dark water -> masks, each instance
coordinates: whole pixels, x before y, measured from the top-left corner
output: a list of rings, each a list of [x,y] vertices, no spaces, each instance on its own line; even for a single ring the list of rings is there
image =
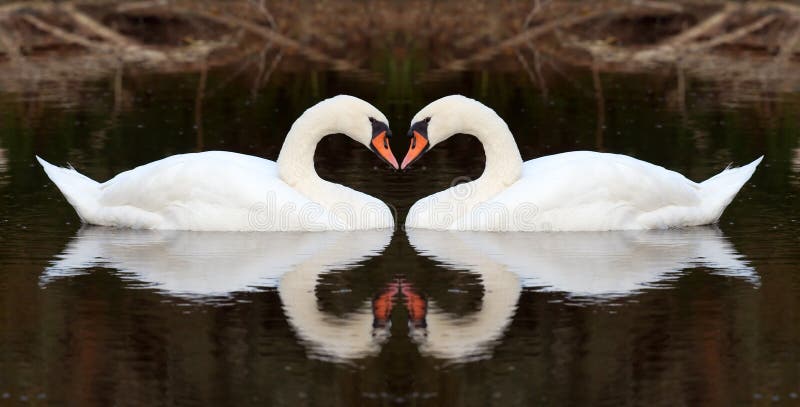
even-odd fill
[[[685,95],[675,94],[676,79],[669,76],[600,75],[601,95],[590,73],[568,72],[549,82],[546,92],[529,84],[526,74],[491,72],[464,73],[416,85],[407,79],[414,66],[390,66],[386,83],[329,72],[275,73],[267,87],[253,92],[248,81],[227,71],[211,72],[204,88],[198,74],[125,76],[71,88],[69,98],[43,101],[34,94],[0,94],[0,404],[160,405],[164,404],[353,405],[710,405],[800,403],[800,197],[800,94],[749,97],[732,103],[720,87],[687,80]],[[176,153],[220,148],[274,159],[291,122],[306,108],[326,96],[349,92],[370,101],[387,114],[396,135],[405,134],[411,116],[433,98],[458,92],[483,100],[508,121],[525,159],[569,150],[594,149],[629,154],[702,180],[733,162],[739,166],[764,154],[767,158],[715,227],[659,232],[502,234],[414,232],[243,234],[136,231],[85,227],[34,161],[35,153],[61,166],[68,162],[94,179],[105,180],[118,172]],[[318,170],[326,178],[372,194],[397,207],[400,223],[414,200],[448,186],[456,177],[479,175],[483,158],[479,144],[467,136],[457,136],[432,151],[409,173],[392,173],[369,151],[342,136],[327,137],[317,150]],[[404,136],[391,141],[398,156],[408,148]]]

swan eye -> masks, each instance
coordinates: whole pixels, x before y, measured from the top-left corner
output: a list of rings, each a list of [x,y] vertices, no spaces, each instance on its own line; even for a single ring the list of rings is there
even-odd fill
[[[371,117],[369,117],[369,121],[372,123],[376,122],[375,121],[375,119]]]
[[[428,123],[432,120],[430,119],[432,118],[428,117],[423,120],[427,123]]]

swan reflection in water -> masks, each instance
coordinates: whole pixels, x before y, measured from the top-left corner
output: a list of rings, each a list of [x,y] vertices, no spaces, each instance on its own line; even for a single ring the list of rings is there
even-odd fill
[[[376,353],[388,336],[389,325],[373,323],[372,304],[367,300],[358,310],[340,318],[320,311],[314,289],[321,274],[335,270],[350,269],[369,258],[379,255],[390,242],[392,231],[388,229],[380,230],[344,232],[293,232],[271,233],[204,232],[137,230],[84,226],[41,277],[45,285],[54,279],[85,273],[92,267],[107,267],[115,269],[128,278],[143,282],[149,286],[167,294],[197,301],[206,301],[240,292],[253,291],[266,287],[277,287],[287,319],[298,335],[316,355],[334,359],[353,359]]]
[[[0,148],[0,186],[3,186],[7,184],[7,180],[8,178],[6,174],[8,171],[8,151],[4,148]]]
[[[338,360],[354,359],[376,354],[389,335],[392,310],[401,301],[408,316],[411,335],[423,354],[456,362],[486,356],[494,342],[500,338],[513,317],[521,291],[526,287],[562,292],[569,297],[586,301],[600,301],[627,296],[679,276],[681,271],[698,265],[712,268],[716,274],[744,278],[757,285],[758,275],[716,228],[656,231],[527,233],[449,232],[410,229],[407,233],[411,244],[418,252],[448,267],[479,274],[484,289],[481,310],[461,318],[445,312],[402,277],[390,283],[371,301],[365,301],[359,309],[340,318],[320,311],[314,289],[322,273],[351,268],[383,251],[391,239],[391,230],[302,233],[254,233],[147,231],[84,226],[41,277],[44,285],[56,278],[86,273],[92,267],[108,267],[169,295],[203,301],[266,287],[277,287],[288,322],[315,355]]]
[[[676,230],[593,232],[508,233],[486,232],[454,232],[413,229],[406,230],[410,243],[419,254],[433,259],[447,268],[469,271],[480,275],[484,291],[480,310],[460,319],[437,307],[434,300],[429,300],[425,328],[411,329],[413,337],[424,354],[451,360],[465,360],[486,355],[496,340],[500,338],[513,317],[522,288],[535,288],[541,291],[563,292],[567,297],[584,302],[601,302],[634,294],[644,289],[657,287],[666,281],[677,278],[683,270],[698,266],[711,268],[715,274],[743,278],[753,284],[759,284],[759,276],[716,227],[699,227]]]

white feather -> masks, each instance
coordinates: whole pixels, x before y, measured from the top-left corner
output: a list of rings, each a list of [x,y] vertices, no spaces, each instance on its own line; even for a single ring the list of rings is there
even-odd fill
[[[512,135],[503,120],[492,110],[476,101],[460,96],[448,96],[432,103],[414,117],[430,117],[428,136],[431,147],[456,133],[471,133],[483,143],[486,156],[486,168],[480,178],[424,198],[413,205],[406,220],[406,227],[447,230],[508,231],[593,231],[672,228],[716,223],[726,207],[753,173],[763,157],[741,168],[730,168],[702,183],[693,182],[677,172],[624,155],[584,151],[571,152],[547,156],[523,162]]]
[[[341,185],[322,180],[315,172],[313,158],[316,145],[323,136],[333,133],[345,133],[368,146],[371,136],[370,116],[384,121],[386,117],[366,102],[347,96],[340,96],[324,101],[309,109],[297,120],[288,134],[277,163],[266,159],[229,152],[215,151],[171,156],[119,174],[105,183],[98,183],[72,169],[56,167],[37,157],[48,176],[58,187],[83,221],[90,224],[150,229],[212,231],[302,231],[371,229],[392,227],[394,223],[390,209],[378,199]]]

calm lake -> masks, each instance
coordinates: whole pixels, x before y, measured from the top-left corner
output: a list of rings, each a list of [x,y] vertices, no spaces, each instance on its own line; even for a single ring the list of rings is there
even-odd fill
[[[526,73],[499,70],[455,73],[424,81],[416,79],[420,66],[391,59],[374,67],[383,77],[289,68],[275,71],[264,86],[254,86],[252,76],[230,68],[185,74],[122,73],[94,82],[44,84],[33,90],[0,90],[0,405],[342,405],[755,405],[800,402],[800,92],[762,94],[670,75],[598,74],[576,70],[553,72],[546,86],[534,86]],[[668,231],[585,233],[454,233],[395,230],[345,233],[207,233],[144,231],[82,226],[73,210],[35,162],[35,154],[104,182],[117,173],[178,152],[228,150],[275,159],[291,123],[310,105],[342,92],[370,101],[389,116],[394,154],[402,157],[408,147],[407,131],[411,117],[427,103],[446,94],[461,93],[486,103],[508,122],[525,159],[582,148],[623,153],[675,170],[697,181],[765,155],[764,161],[715,226]],[[481,146],[468,135],[454,137],[427,154],[408,172],[393,172],[367,149],[341,135],[325,138],[317,150],[317,170],[325,178],[376,196],[394,207],[400,225],[413,201],[481,173],[484,159]]]

